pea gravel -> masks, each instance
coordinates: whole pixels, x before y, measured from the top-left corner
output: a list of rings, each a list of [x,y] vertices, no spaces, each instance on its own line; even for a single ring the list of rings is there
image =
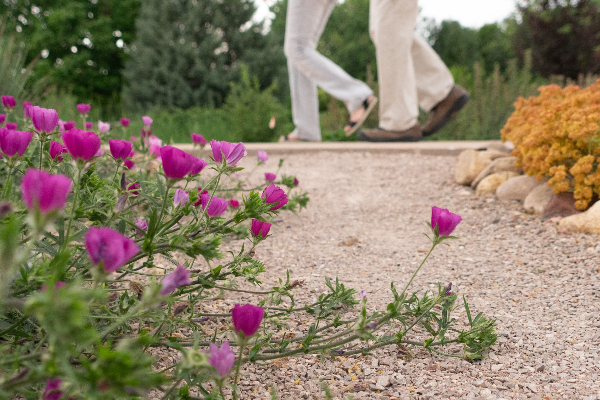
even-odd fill
[[[483,361],[475,363],[437,356],[415,349],[411,360],[397,347],[379,349],[369,356],[354,356],[323,360],[313,355],[243,367],[240,383],[244,399],[268,399],[270,387],[275,387],[280,399],[324,399],[320,381],[326,382],[334,399],[379,399],[600,399],[600,258],[598,237],[557,231],[557,219],[544,221],[524,213],[518,202],[502,202],[493,197],[479,199],[471,189],[454,184],[453,176],[454,157],[357,153],[319,152],[286,156],[283,172],[296,176],[311,198],[308,208],[297,215],[284,211],[271,229],[271,237],[259,245],[255,256],[267,265],[263,288],[268,288],[289,270],[292,279],[304,280],[304,286],[295,291],[297,305],[311,302],[325,290],[324,277],[332,277],[357,290],[367,290],[369,310],[383,309],[391,299],[390,281],[401,287],[428,250],[427,227],[431,206],[446,208],[464,218],[455,232],[460,238],[447,247],[439,246],[412,285],[413,290],[435,289],[438,282],[453,282],[453,291],[466,296],[473,312],[483,311],[487,316],[497,319],[498,341]],[[229,292],[212,307],[201,306],[203,312],[226,312],[237,302],[256,302],[260,297]],[[288,322],[285,332],[302,335],[312,322],[306,315],[298,315]],[[155,348],[158,370],[178,360],[178,354]],[[276,156],[270,154],[271,160],[253,175],[258,184],[264,172],[275,172]],[[214,330],[229,323],[224,317],[209,324]],[[239,164],[251,168],[256,160],[249,157]],[[242,242],[232,241],[228,246],[237,250]],[[455,314],[464,318],[463,307],[458,307]]]

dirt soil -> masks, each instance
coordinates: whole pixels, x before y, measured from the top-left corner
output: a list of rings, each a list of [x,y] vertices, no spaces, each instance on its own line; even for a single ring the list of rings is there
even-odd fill
[[[268,288],[289,270],[292,278],[306,281],[304,287],[295,292],[297,304],[309,303],[325,290],[324,277],[338,277],[345,285],[368,292],[369,310],[383,309],[391,300],[390,281],[402,288],[428,249],[427,224],[432,206],[447,208],[464,218],[455,232],[461,238],[452,242],[450,247],[439,246],[412,285],[413,290],[436,289],[438,282],[452,282],[454,291],[466,296],[474,313],[481,311],[497,321],[498,341],[483,361],[472,363],[459,359],[431,355],[424,350],[413,349],[414,357],[408,361],[396,346],[377,350],[372,355],[322,360],[314,355],[286,359],[265,365],[245,365],[240,383],[244,399],[270,399],[268,392],[274,385],[281,399],[324,399],[320,381],[326,381],[335,399],[453,399],[462,398],[497,399],[600,399],[600,245],[597,237],[559,232],[556,219],[547,221],[525,214],[519,202],[501,202],[494,198],[478,198],[471,189],[456,185],[452,177],[455,158],[400,154],[338,153],[321,152],[286,156],[283,171],[296,176],[311,198],[308,209],[297,215],[285,211],[271,230],[272,236],[257,248],[256,257],[267,265],[264,288]],[[230,297],[220,303],[223,312],[237,302],[256,302],[259,297],[247,295]],[[289,322],[299,336],[306,332],[311,320],[303,314]],[[266,171],[275,172],[276,157],[271,154],[271,160],[254,175],[257,179]],[[169,366],[174,357],[164,354],[156,367]],[[256,160],[252,158],[240,164],[250,167]],[[456,311],[457,317],[465,310],[460,306]]]

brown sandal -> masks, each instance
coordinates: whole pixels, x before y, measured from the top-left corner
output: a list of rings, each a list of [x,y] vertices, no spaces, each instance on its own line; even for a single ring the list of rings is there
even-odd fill
[[[356,121],[351,121],[345,126],[350,128],[346,132],[346,137],[350,136],[357,131],[368,117],[370,113],[374,108],[378,101],[377,97],[374,96],[370,97],[364,100],[362,106],[364,111],[360,118]],[[371,98],[371,100],[368,99]]]

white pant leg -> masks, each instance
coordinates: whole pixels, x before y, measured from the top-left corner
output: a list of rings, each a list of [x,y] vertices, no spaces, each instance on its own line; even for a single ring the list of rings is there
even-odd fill
[[[312,140],[320,140],[317,86],[322,88],[331,95],[345,103],[350,113],[361,107],[363,101],[374,92],[364,83],[353,78],[337,65],[316,51],[318,41],[325,27],[327,21],[336,4],[336,0],[289,0],[287,12],[286,29],[284,49],[288,62],[292,100],[292,112],[297,134],[301,139]]]
[[[378,68],[378,78],[380,90],[380,127],[387,130],[402,131],[417,125],[419,104],[427,112],[449,93],[454,83],[451,74],[432,48],[414,32],[418,13],[417,0],[370,0],[370,29],[371,37],[375,45]]]

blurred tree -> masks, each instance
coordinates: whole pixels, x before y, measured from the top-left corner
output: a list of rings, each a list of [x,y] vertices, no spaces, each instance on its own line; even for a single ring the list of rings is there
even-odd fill
[[[27,44],[29,49],[28,55],[29,60],[42,56],[35,68],[35,75],[37,79],[48,76],[49,80],[61,89],[69,89],[81,102],[92,102],[100,106],[105,114],[118,115],[122,82],[122,71],[130,45],[135,35],[134,23],[142,0],[34,0],[13,0],[0,3],[0,15],[6,15],[8,28],[17,32]]]
[[[467,66],[471,67],[476,61],[480,61],[481,55],[479,47],[479,41],[478,32],[474,29],[462,27],[458,21],[444,20],[440,25],[434,26],[430,32],[429,40],[433,48],[448,66]]]
[[[530,0],[523,6],[519,7],[523,23],[514,37],[514,43],[517,54],[521,57],[525,49],[529,48],[533,49],[533,65],[535,71],[546,77],[553,75],[562,75],[575,79],[581,74],[600,73],[600,0]]]
[[[176,1],[144,0],[137,23],[137,40],[132,46],[132,57],[128,62],[124,73],[127,83],[123,94],[128,107],[145,108],[160,106],[185,108],[204,105],[221,106],[230,88],[229,82],[240,80],[239,64],[247,57],[250,74],[258,76],[264,86],[268,85],[274,67],[266,46],[268,42],[263,33],[263,25],[250,22],[256,8],[252,0],[182,0]]]
[[[510,35],[507,33],[507,29],[504,29],[497,23],[483,25],[478,31],[478,46],[481,57],[481,61],[487,74],[492,74],[497,64],[502,72],[506,71],[508,61],[514,58],[515,56],[511,41]]]

